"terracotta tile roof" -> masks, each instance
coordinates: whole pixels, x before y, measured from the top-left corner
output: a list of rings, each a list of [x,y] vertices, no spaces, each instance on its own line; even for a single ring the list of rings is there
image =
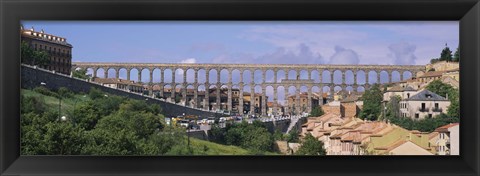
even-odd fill
[[[139,86],[143,86],[142,84],[136,83],[133,81],[125,80],[114,78],[102,78],[94,77],[92,81],[99,83],[106,84],[123,84]]]
[[[429,71],[431,72],[427,72],[418,78],[431,77],[438,77],[443,75],[441,74],[443,74],[447,71]]]
[[[435,128],[435,132],[445,132],[449,130],[447,129],[455,126],[460,124],[458,123],[453,123],[439,127],[436,129]]]
[[[434,138],[439,135],[439,133],[437,132],[433,132],[429,134],[429,139],[430,139]]]

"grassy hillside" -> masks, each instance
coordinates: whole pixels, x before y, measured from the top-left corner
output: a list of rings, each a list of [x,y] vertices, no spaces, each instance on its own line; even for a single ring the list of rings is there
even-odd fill
[[[57,97],[51,96],[47,96],[39,93],[32,90],[26,89],[21,89],[21,95],[22,93],[24,97],[41,97],[45,102],[45,103],[49,109],[53,109],[58,110],[59,106],[59,100]],[[72,98],[63,98],[61,101],[61,110],[63,111],[68,110],[72,110],[75,105],[76,104],[80,104],[81,102],[90,100],[89,96],[85,94],[74,94]]]

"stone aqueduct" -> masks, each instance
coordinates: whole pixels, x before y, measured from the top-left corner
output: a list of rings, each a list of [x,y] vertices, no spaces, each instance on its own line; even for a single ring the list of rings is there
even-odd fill
[[[170,86],[175,89],[178,86],[185,88],[193,86],[194,92],[194,99],[197,100],[198,90],[199,86],[203,86],[207,89],[213,86],[220,88],[226,86],[228,89],[228,94],[227,107],[230,112],[232,109],[232,88],[239,88],[239,112],[243,114],[243,97],[244,87],[250,87],[250,92],[253,93],[256,86],[260,86],[262,90],[262,103],[261,107],[266,107],[266,88],[270,86],[273,87],[273,101],[277,102],[278,98],[277,91],[279,87],[283,86],[285,93],[285,102],[288,102],[288,88],[292,86],[295,87],[296,105],[300,106],[300,87],[307,87],[308,100],[312,99],[312,88],[316,86],[322,88],[326,86],[329,87],[329,91],[333,93],[334,87],[339,86],[345,91],[347,87],[351,87],[354,91],[361,87],[367,90],[370,86],[369,81],[369,75],[372,71],[376,72],[377,78],[375,82],[380,81],[380,73],[384,71],[388,74],[388,82],[392,81],[392,73],[396,71],[400,74],[400,80],[404,80],[403,76],[405,72],[409,72],[413,75],[419,76],[424,73],[426,67],[418,65],[341,65],[285,64],[189,64],[167,63],[107,63],[85,62],[74,62],[72,65],[72,71],[78,68],[85,69],[93,69],[93,76],[97,77],[97,70],[104,69],[104,77],[106,78],[110,69],[115,69],[115,78],[119,78],[121,68],[127,70],[127,80],[131,80],[130,72],[135,68],[138,72],[138,80],[142,80],[142,71],[148,68],[149,74],[148,84],[151,91],[155,85],[160,87],[160,95],[163,96],[164,86]],[[177,69],[183,71],[183,80],[180,84],[175,82],[175,73]],[[237,84],[232,83],[232,74],[235,70],[240,72],[240,80]],[[363,71],[365,78],[365,84],[357,84],[357,73]],[[225,70],[228,71],[228,80],[225,84],[220,81],[220,73]],[[340,84],[335,83],[333,78],[336,71],[341,71],[342,79]],[[153,83],[153,73],[156,69],[160,70],[160,82]],[[194,70],[194,83],[187,82],[187,71]],[[353,83],[347,84],[345,75],[348,70],[353,74]],[[165,78],[164,71],[171,70],[172,79],[170,83],[165,82]],[[209,74],[211,70],[216,70],[216,82],[209,82]],[[265,81],[267,71],[273,71],[274,80],[270,82]],[[254,73],[259,70],[261,71],[261,82],[259,83],[254,81]],[[200,70],[205,70],[205,76],[206,80],[202,83],[198,81]],[[244,82],[244,71],[249,71],[251,80],[248,84]],[[324,83],[322,74],[328,71],[330,78],[330,83]],[[220,106],[220,89],[216,89],[216,107]],[[254,94],[251,94],[250,103],[250,109],[254,109],[255,101]],[[308,73],[307,79],[298,79],[302,70]],[[206,108],[208,108],[209,96],[209,92],[205,91],[205,96]],[[318,73],[319,82],[312,80],[312,73]],[[291,70],[295,71],[295,79],[288,79]],[[285,79],[278,81],[277,76],[283,71]],[[183,100],[186,100],[186,90],[183,89],[182,94]],[[273,112],[277,113],[277,103],[274,103]],[[266,115],[266,108],[261,108],[262,115]],[[308,102],[307,112],[310,112],[311,101]],[[170,96],[175,97],[175,91],[172,91]],[[300,107],[296,107],[297,113]]]

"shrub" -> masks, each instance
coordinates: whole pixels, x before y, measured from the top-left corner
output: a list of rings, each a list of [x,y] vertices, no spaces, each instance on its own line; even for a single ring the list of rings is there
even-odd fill
[[[33,89],[34,91],[46,96],[50,96],[59,98],[60,96],[55,92],[54,92],[43,86],[38,86],[40,87],[37,87]]]

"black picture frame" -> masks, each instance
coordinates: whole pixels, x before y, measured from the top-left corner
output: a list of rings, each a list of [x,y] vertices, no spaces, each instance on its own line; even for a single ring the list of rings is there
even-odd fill
[[[0,175],[184,175],[479,175],[479,148],[479,91],[480,29],[480,3],[476,0],[317,0],[168,0],[149,1],[119,0],[115,1],[99,0],[0,0],[1,47],[0,76]],[[21,20],[416,20],[460,20],[460,46],[461,50],[460,75],[461,102],[460,156],[329,156],[325,157],[277,156],[162,156],[157,157],[145,156],[19,156],[19,125],[20,67],[19,54],[20,38],[19,29]]]

